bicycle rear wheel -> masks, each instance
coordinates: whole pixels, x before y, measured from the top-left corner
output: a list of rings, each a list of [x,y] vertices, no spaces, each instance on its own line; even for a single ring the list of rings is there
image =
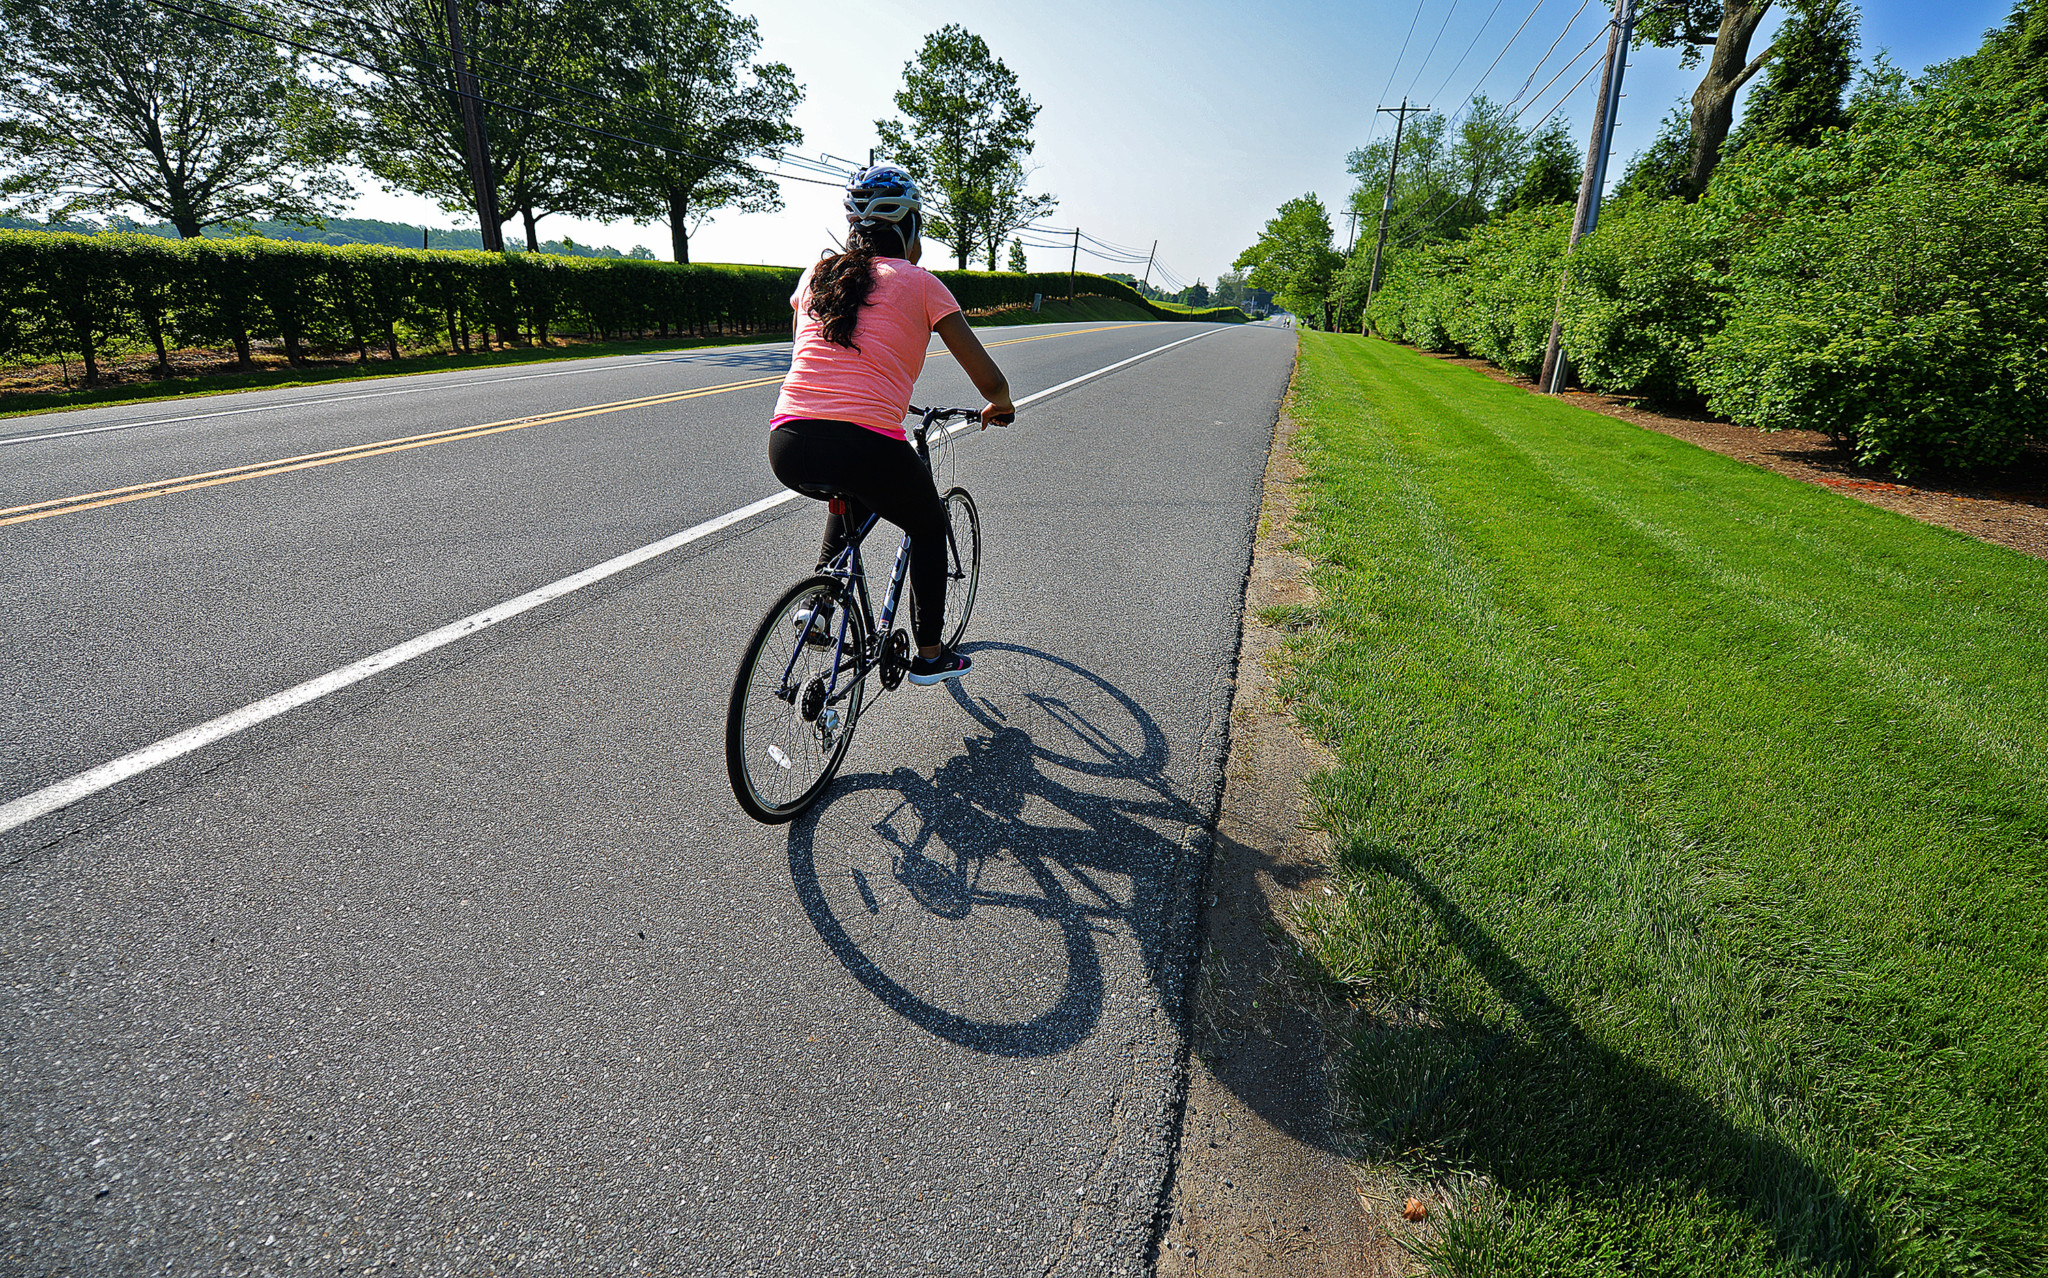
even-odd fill
[[[726,762],[735,797],[751,817],[768,824],[788,822],[810,807],[825,791],[843,758],[864,703],[868,625],[859,607],[845,608],[841,582],[821,574],[800,581],[785,591],[755,630],[742,657],[729,700],[726,730]],[[830,615],[824,632],[798,614]],[[837,661],[837,690],[828,694]]]
[[[948,579],[942,641],[948,649],[957,646],[967,625],[975,601],[982,553],[981,530],[977,508],[970,495],[962,488],[954,487],[944,497],[948,528],[947,574]]]

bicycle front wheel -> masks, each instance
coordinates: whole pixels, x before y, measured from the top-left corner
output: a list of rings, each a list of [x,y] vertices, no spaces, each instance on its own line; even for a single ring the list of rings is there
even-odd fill
[[[965,631],[975,601],[982,555],[981,527],[975,502],[963,488],[955,487],[946,494],[944,500],[948,529],[947,574],[948,578],[942,642],[949,648],[956,647]]]
[[[730,697],[726,728],[726,760],[733,791],[743,809],[758,821],[773,824],[788,822],[813,805],[827,788],[846,751],[864,702],[868,625],[859,608],[845,608],[841,582],[821,574],[798,582],[784,593],[756,629],[742,657]]]

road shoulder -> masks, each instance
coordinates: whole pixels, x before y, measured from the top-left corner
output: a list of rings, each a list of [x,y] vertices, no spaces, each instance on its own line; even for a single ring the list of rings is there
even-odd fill
[[[1200,973],[1190,1012],[1190,1058],[1180,1138],[1157,1259],[1159,1275],[1393,1275],[1409,1273],[1407,1255],[1365,1211],[1360,1186],[1333,1121],[1328,1077],[1330,1034],[1315,997],[1294,975],[1294,944],[1285,924],[1300,897],[1327,890],[1332,881],[1323,835],[1310,824],[1302,781],[1330,761],[1320,747],[1306,740],[1277,692],[1271,666],[1289,609],[1312,602],[1306,561],[1290,550],[1296,484],[1302,471],[1290,448],[1295,423],[1283,412],[1268,459],[1258,531],[1246,593],[1225,785],[1209,872]]]

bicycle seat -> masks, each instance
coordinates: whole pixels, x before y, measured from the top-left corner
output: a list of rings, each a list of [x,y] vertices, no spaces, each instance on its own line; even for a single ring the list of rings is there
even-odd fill
[[[845,514],[847,502],[851,495],[835,486],[816,484],[804,484],[792,486],[800,493],[818,500],[826,501],[834,514]]]

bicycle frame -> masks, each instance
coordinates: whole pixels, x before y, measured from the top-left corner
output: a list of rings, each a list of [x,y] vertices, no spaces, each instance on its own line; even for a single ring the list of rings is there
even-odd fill
[[[840,611],[824,705],[838,704],[882,660],[907,576],[911,541],[906,533],[899,544],[879,625],[875,620],[859,548],[881,518],[871,513],[864,525],[850,537],[847,547],[819,570],[821,574],[839,579],[842,583],[838,598]],[[971,409],[922,409],[922,421],[914,430],[914,448],[929,470],[931,459],[927,438],[932,427],[950,416],[976,416]],[[849,665],[846,652],[851,626],[851,610],[857,603],[871,635],[872,650],[856,654]],[[780,683],[786,691],[803,643],[808,637],[808,628],[787,661]],[[949,525],[947,533],[950,552],[957,561],[958,551]],[[841,687],[841,672],[846,673],[845,686]]]

